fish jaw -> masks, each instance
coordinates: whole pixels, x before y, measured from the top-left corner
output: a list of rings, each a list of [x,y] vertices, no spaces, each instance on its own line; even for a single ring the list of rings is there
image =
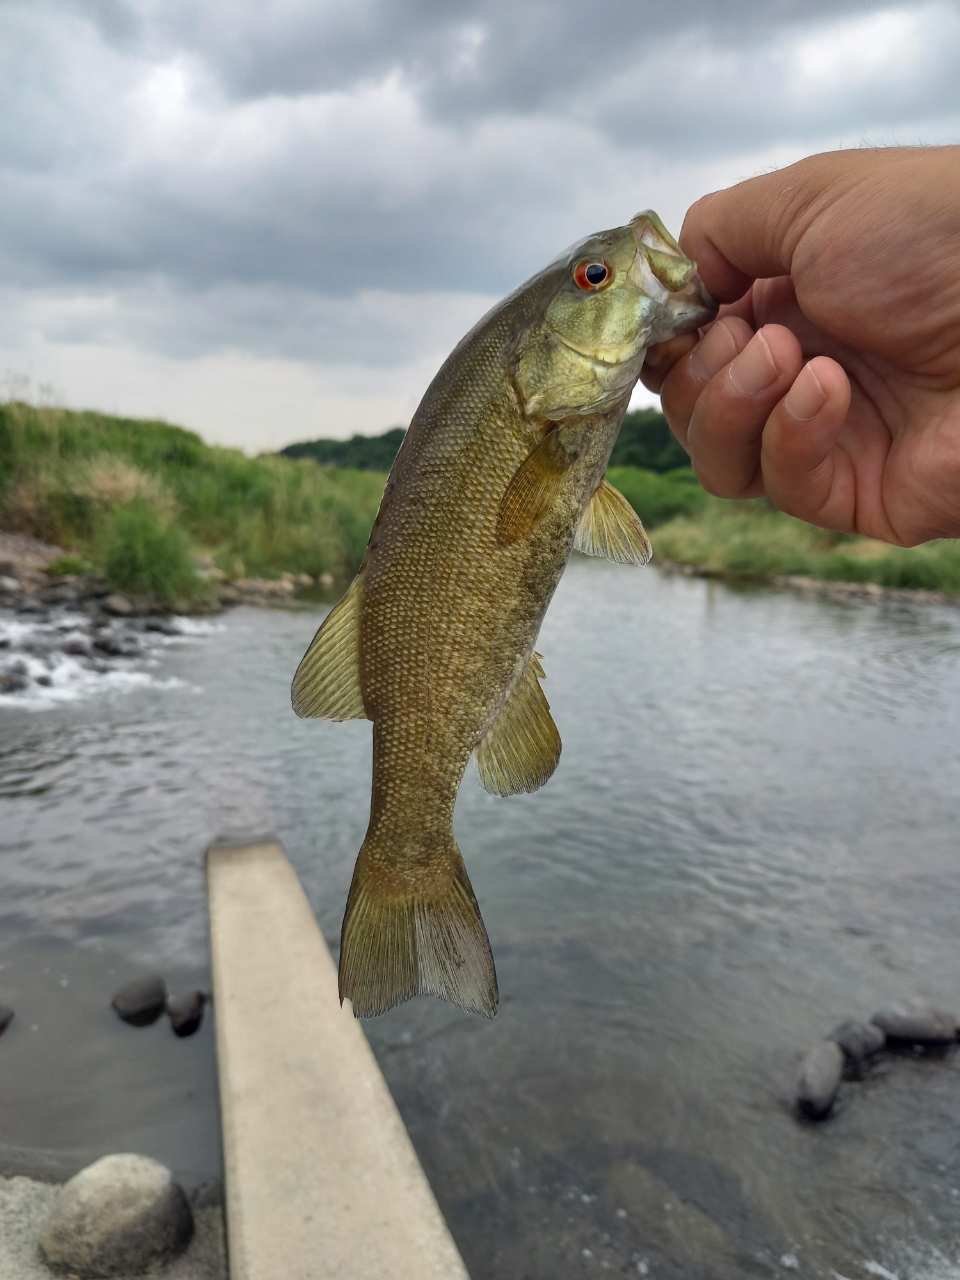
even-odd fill
[[[654,212],[646,210],[626,225],[581,241],[531,282],[549,280],[549,297],[541,314],[531,321],[517,346],[513,379],[525,418],[550,422],[603,411],[629,396],[639,377],[647,347],[698,328],[714,318],[718,308],[697,275],[696,264],[687,258]],[[607,275],[596,287],[583,278],[586,267],[601,267]]]
[[[699,328],[715,319],[718,307],[697,273],[696,263],[686,257],[678,244],[652,210],[647,210],[635,216],[631,223],[637,240],[637,253],[631,268],[631,276],[645,302],[647,345],[666,341]]]

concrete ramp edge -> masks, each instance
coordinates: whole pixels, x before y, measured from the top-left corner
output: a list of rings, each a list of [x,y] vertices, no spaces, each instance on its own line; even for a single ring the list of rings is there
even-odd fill
[[[264,840],[246,845],[213,844],[207,852],[215,1015],[224,1147],[228,1240],[232,1280],[470,1280],[360,1025],[339,1002],[335,966],[301,886],[279,842]]]

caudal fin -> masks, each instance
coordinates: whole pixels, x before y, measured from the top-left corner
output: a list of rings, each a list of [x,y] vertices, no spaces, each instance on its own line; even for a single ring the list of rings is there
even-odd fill
[[[498,1010],[498,989],[493,959],[480,911],[459,852],[451,834],[450,856],[444,860],[450,872],[449,877],[411,876],[407,888],[382,884],[361,852],[350,892],[342,926],[339,977],[340,998],[350,998],[356,1016],[376,1016],[421,993],[446,999],[466,1010],[492,1018]]]

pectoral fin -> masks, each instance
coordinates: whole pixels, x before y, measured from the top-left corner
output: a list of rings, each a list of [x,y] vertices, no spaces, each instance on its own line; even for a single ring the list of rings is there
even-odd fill
[[[645,565],[651,558],[652,548],[641,521],[625,497],[605,480],[600,484],[584,511],[575,537],[574,548],[584,554],[603,557],[619,563]]]
[[[481,785],[490,793],[503,796],[536,790],[548,780],[556,768],[561,752],[561,740],[539,681],[545,676],[538,655],[534,654],[516,687],[491,728],[481,740],[476,749],[476,766]]]
[[[497,526],[497,539],[501,544],[509,545],[528,535],[543,519],[558,496],[564,476],[575,460],[561,445],[556,431],[551,431],[522,463],[507,488],[500,503]]]
[[[323,622],[300,663],[294,678],[291,691],[292,707],[298,716],[339,721],[366,717],[360,687],[359,660],[359,614],[361,599],[362,579],[358,574],[344,596]]]

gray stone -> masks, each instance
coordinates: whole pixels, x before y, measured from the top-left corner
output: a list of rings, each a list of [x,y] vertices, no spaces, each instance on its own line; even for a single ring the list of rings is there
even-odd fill
[[[912,1000],[880,1011],[872,1016],[871,1021],[883,1030],[888,1040],[919,1044],[945,1044],[956,1040],[958,1029],[957,1017],[953,1013],[920,1000]]]
[[[118,1015],[125,1021],[136,1026],[146,1026],[157,1020],[166,1008],[167,990],[164,979],[158,975],[151,975],[130,982],[116,992],[111,1003]]]
[[[102,602],[102,608],[107,612],[115,616],[131,616],[135,611],[134,605],[127,597],[118,593],[113,593],[105,597]]]
[[[52,1268],[82,1277],[107,1277],[144,1271],[149,1267],[170,1261],[185,1249],[193,1235],[193,1216],[187,1197],[166,1167],[151,1158],[130,1154],[107,1155],[82,1171],[63,1185],[39,1242],[43,1256]]]
[[[826,1038],[838,1044],[846,1057],[854,1063],[859,1063],[883,1049],[886,1041],[886,1034],[880,1026],[874,1023],[866,1023],[856,1020],[848,1020],[835,1027]]]
[[[67,638],[62,645],[62,651],[67,654],[86,657],[89,657],[91,652],[91,645],[89,639],[83,636],[75,635]]]
[[[822,1118],[831,1110],[841,1082],[844,1057],[839,1045],[832,1040],[824,1040],[809,1052],[801,1064],[797,1079],[796,1100],[798,1107],[803,1114],[811,1118]]]
[[[0,1035],[4,1032],[15,1016],[15,1011],[10,1007],[0,1003]]]
[[[208,997],[203,991],[194,991],[182,996],[167,1000],[167,1011],[174,1033],[181,1038],[194,1034],[201,1025],[204,1007]]]

